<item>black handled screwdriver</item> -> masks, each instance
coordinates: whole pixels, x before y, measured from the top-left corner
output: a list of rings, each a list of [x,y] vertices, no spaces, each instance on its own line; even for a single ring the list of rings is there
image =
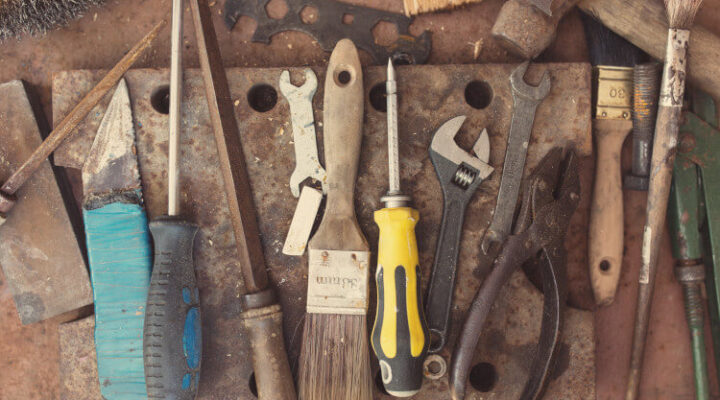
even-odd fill
[[[196,281],[192,254],[194,238],[199,226],[180,217],[178,174],[178,164],[182,87],[182,0],[173,0],[172,7],[169,129],[168,204],[168,214],[157,218],[148,225],[154,241],[154,264],[148,297],[144,330],[144,359],[148,399],[164,399],[191,400],[195,398],[198,390],[201,362],[201,323],[199,293]]]

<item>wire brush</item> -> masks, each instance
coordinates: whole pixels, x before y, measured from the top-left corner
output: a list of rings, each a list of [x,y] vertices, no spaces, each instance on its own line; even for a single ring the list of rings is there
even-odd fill
[[[82,13],[92,6],[102,4],[106,0],[0,0],[0,41],[13,37],[19,37],[25,34],[36,35],[45,33],[50,29],[59,26],[63,26],[75,19],[82,16]]]

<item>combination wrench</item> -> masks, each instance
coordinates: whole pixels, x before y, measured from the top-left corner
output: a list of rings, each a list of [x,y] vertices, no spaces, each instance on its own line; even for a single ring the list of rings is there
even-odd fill
[[[494,169],[488,163],[490,146],[487,131],[483,130],[473,147],[475,157],[458,146],[454,139],[466,117],[458,116],[444,123],[434,134],[430,147],[429,154],[439,179],[443,194],[443,214],[429,286],[425,313],[431,338],[429,352],[436,353],[442,349],[447,341],[449,317],[456,275],[456,266],[459,253],[465,210],[468,203],[482,181],[488,177]]]
[[[290,178],[290,188],[294,197],[300,197],[300,185],[306,178],[311,178],[320,182],[324,193],[326,193],[326,185],[327,175],[325,170],[319,161],[312,103],[313,98],[317,89],[317,77],[311,68],[304,69],[305,81],[301,86],[296,86],[291,83],[289,71],[283,71],[280,76],[279,83],[279,89],[288,102],[290,110],[296,162],[295,168]]]
[[[512,73],[510,79],[513,96],[513,112],[498,196],[493,215],[493,219],[482,241],[481,248],[486,255],[497,251],[510,232],[516,207],[531,134],[537,107],[548,94],[552,85],[548,72],[544,73],[539,86],[528,85],[523,79],[530,62],[525,62],[516,68]]]

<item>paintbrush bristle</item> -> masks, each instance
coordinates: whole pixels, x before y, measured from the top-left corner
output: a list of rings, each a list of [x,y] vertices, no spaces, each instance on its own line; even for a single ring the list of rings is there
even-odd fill
[[[703,0],[665,0],[665,4],[670,28],[675,29],[689,29],[692,25],[697,12]]]
[[[43,34],[47,31],[57,26],[62,26],[79,17],[90,7],[104,3],[106,0],[1,0],[0,5],[0,40],[27,34]]]
[[[303,335],[298,378],[299,400],[372,400],[372,383],[366,315],[317,314],[309,313],[306,317]]]
[[[593,16],[581,13],[584,28],[588,45],[588,49],[590,61],[593,66],[611,66],[632,67],[636,64],[642,62],[645,54],[638,48],[622,37],[618,35],[605,26]]]

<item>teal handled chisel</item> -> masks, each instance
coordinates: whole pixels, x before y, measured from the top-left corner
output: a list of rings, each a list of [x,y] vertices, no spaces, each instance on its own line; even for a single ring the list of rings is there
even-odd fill
[[[182,66],[182,34],[183,0],[172,0],[170,89],[168,151],[168,214],[152,220],[150,227],[154,243],[154,264],[147,304],[147,317],[145,322],[144,353],[148,399],[191,400],[196,397],[199,387],[202,348],[200,302],[193,261],[193,242],[198,229],[197,225],[181,217],[181,208],[178,183],[181,123],[181,105],[183,81]]]
[[[84,193],[83,212],[95,309],[95,345],[97,356],[98,374],[101,393],[105,400],[135,400],[147,398],[143,361],[143,328],[147,295],[149,286],[152,260],[147,220],[143,205],[141,185],[135,149],[135,135],[128,91],[125,81],[121,79],[103,118],[86,161],[82,169],[82,180]]]

